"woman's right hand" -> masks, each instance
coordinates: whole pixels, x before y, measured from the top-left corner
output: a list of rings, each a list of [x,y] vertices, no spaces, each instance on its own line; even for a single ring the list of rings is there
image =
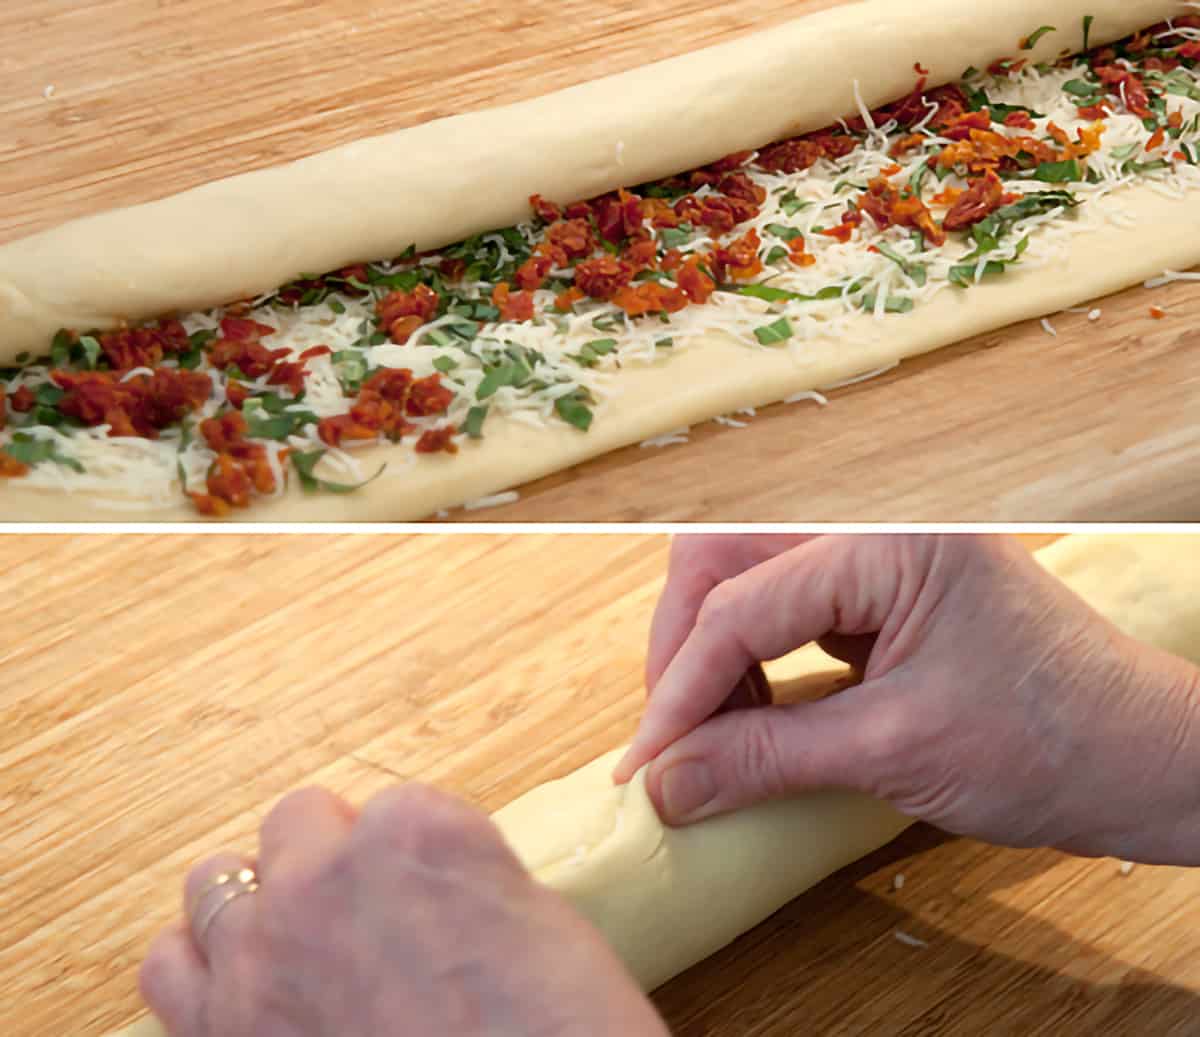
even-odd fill
[[[767,539],[750,534],[738,537],[680,536],[674,543],[670,576],[656,615],[648,658],[649,702],[637,735],[615,775],[621,781],[648,762],[647,788],[665,822],[683,824],[761,801],[828,785],[860,789],[947,830],[1007,845],[1050,845],[1084,854],[1186,864],[1200,863],[1200,674],[1190,663],[1128,638],[1040,567],[1018,542],[999,536],[866,535]],[[747,669],[813,641],[862,669],[862,683],[818,703],[721,711],[730,693]]]

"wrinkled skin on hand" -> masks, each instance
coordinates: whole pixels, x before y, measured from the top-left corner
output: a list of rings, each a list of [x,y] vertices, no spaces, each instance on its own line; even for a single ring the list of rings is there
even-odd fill
[[[258,892],[231,901],[210,926],[202,948],[183,926],[159,937],[142,969],[143,996],[175,1037],[390,1037],[394,1035],[469,1037],[668,1037],[664,1025],[599,934],[562,899],[529,877],[486,817],[451,797],[417,786],[404,786],[376,796],[360,814],[330,793],[314,788],[286,796],[262,825]]]
[[[648,708],[630,751],[615,773],[623,781],[648,760],[647,788],[665,822],[682,824],[766,799],[831,785],[859,789],[952,832],[1015,846],[1049,845],[1082,854],[1174,863],[1200,863],[1200,672],[1190,663],[1128,638],[1040,567],[1017,541],[1002,537],[912,535],[792,537],[682,536],[674,541],[669,577],[654,619],[647,664]],[[811,641],[861,670],[862,683],[820,702],[719,712],[731,689],[752,664],[780,656]]]

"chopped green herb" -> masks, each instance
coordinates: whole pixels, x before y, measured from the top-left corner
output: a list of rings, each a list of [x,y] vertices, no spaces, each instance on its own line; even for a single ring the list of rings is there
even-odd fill
[[[733,285],[720,285],[720,290],[732,293],[761,299],[768,302],[795,301],[809,302],[838,298],[848,291],[852,292],[857,290],[858,285],[852,285],[848,288],[844,285],[834,285],[826,287],[811,295],[802,294],[762,284]]]
[[[908,313],[914,309],[914,300],[906,297],[888,296],[884,304],[884,313]],[[876,292],[868,292],[860,300],[863,311],[872,312],[876,309],[877,297]]]
[[[82,352],[85,364],[88,369],[95,369],[100,357],[102,351],[100,344],[97,339],[89,335],[84,335],[80,337],[78,344]]]
[[[1070,159],[1065,161],[1051,162],[1043,162],[1037,166],[1032,178],[1041,182],[1054,183],[1078,181],[1082,179],[1082,173],[1077,159]]]
[[[482,438],[482,427],[489,410],[488,406],[473,406],[469,410],[462,426],[462,430],[469,438],[478,439]]]
[[[1094,21],[1094,15],[1089,14],[1083,17],[1083,41],[1082,48],[1085,52],[1090,49],[1089,44],[1091,27]]]
[[[562,419],[573,426],[585,432],[589,429],[593,419],[593,414],[590,408],[586,403],[582,392],[577,391],[576,393],[559,397],[555,401],[555,410]]]
[[[1083,79],[1073,79],[1064,83],[1062,87],[1063,91],[1074,96],[1082,98],[1090,98],[1098,94],[1100,89],[1098,85]]]
[[[923,286],[927,279],[927,269],[925,265],[911,261],[907,259],[886,245],[880,242],[875,246],[881,254],[898,265],[902,271],[918,285]]]
[[[801,237],[803,232],[799,229],[786,224],[774,223],[766,224],[765,230],[784,241],[789,242],[797,238]]]
[[[790,217],[804,209],[810,207],[813,203],[810,201],[798,199],[794,190],[789,190],[780,197],[780,207],[784,214]]]
[[[66,329],[61,329],[55,335],[52,341],[50,355],[52,366],[58,368],[66,367],[70,361],[70,352],[73,342],[70,334]]]
[[[673,337],[663,337],[655,341],[655,347],[661,349],[672,348],[674,345],[674,341]]]
[[[375,474],[357,484],[340,483],[320,478],[314,475],[314,470],[326,452],[322,447],[309,452],[291,452],[290,457],[300,479],[303,489],[310,492],[319,490],[334,493],[348,493],[358,489],[379,477],[386,468],[386,463],[381,465]]]
[[[476,399],[483,400],[492,396],[501,388],[507,386],[519,386],[528,380],[530,373],[526,365],[515,362],[510,362],[497,365],[487,370],[483,379],[476,390]]]
[[[49,407],[55,407],[66,394],[63,390],[51,383],[43,383],[34,390],[34,397],[38,405]]]
[[[1022,42],[1020,50],[1032,50],[1043,36],[1050,32],[1056,31],[1056,27],[1049,25],[1043,25],[1036,30],[1027,37]]]
[[[788,250],[782,246],[774,245],[766,254],[764,258],[764,262],[769,265],[774,265],[783,260],[788,258],[790,254]]]
[[[447,374],[459,366],[459,361],[448,355],[440,355],[433,360],[433,367],[438,371],[444,374]]]
[[[792,328],[786,317],[781,317],[776,321],[755,329],[754,334],[759,343],[763,345],[771,345],[786,341],[792,336]]]
[[[664,228],[660,233],[660,239],[666,248],[677,248],[691,241],[695,228],[689,223],[685,222],[674,228]]]
[[[77,459],[61,453],[53,441],[45,439],[36,439],[27,433],[15,432],[10,443],[2,449],[17,461],[29,465],[34,465],[47,461],[52,461],[80,473],[85,471],[84,467]]]
[[[340,315],[345,313],[345,306],[340,300],[332,298],[328,300],[328,307],[336,314]]]

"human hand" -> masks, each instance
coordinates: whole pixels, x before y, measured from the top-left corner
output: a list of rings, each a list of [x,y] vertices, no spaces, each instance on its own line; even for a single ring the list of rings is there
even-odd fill
[[[321,788],[289,794],[267,817],[261,829],[257,892],[227,901],[214,916],[213,879],[245,865],[241,858],[221,854],[193,870],[186,885],[191,921],[159,936],[141,970],[141,985],[146,1001],[175,1037],[383,1037],[436,1034],[442,1037],[668,1037],[663,1023],[598,933],[561,898],[529,877],[486,817],[451,797],[412,785],[379,794],[360,812]]]
[[[819,786],[850,787],[889,801],[902,811],[951,831],[1009,845],[1050,845],[1085,854],[1175,863],[1200,863],[1200,671],[1185,661],[1128,638],[1039,566],[1017,542],[1000,536],[833,536],[771,541],[748,537],[681,536],[674,541],[670,575],[654,621],[647,667],[650,698],[638,734],[614,776],[623,781],[648,760],[647,789],[666,823],[678,824]],[[714,714],[746,668],[812,642],[862,670],[862,683],[819,702]]]

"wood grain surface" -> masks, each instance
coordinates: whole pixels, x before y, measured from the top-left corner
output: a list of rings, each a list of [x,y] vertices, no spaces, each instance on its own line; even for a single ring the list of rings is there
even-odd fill
[[[381,5],[335,0],[13,0],[0,6],[0,241],[105,208],[145,201],[223,176],[286,161],[353,139],[470,109],[510,102],[706,45],[830,5],[830,0],[668,0],[650,5],[621,0],[532,0],[524,5],[462,0],[451,7],[426,0]],[[1200,514],[1200,482],[1194,478],[1200,441],[1200,339],[1190,331],[1200,305],[1200,285],[1150,292],[1140,288],[1103,301],[1100,322],[1064,314],[1052,339],[1035,322],[997,332],[904,366],[886,378],[836,394],[828,409],[806,404],[766,408],[747,430],[703,425],[688,446],[655,451],[633,447],[523,488],[520,502],[500,509],[455,515],[473,520],[943,521],[1190,520]],[[1169,309],[1167,321],[1149,319],[1151,301]]]
[[[182,878],[191,864],[223,847],[253,849],[257,824],[277,799],[297,786],[321,782],[357,803],[399,780],[436,783],[490,810],[625,740],[641,711],[643,640],[665,569],[667,539],[648,536],[207,536],[0,537],[0,667],[0,985],[4,1037],[100,1037],[141,1013],[135,970],[154,933],[177,916]],[[1003,851],[917,827],[890,846],[824,882],[726,949],[661,989],[654,998],[679,1037],[817,1034],[1193,1035],[1200,1017],[1200,961],[1195,934],[1200,872],[1140,866],[1124,877],[1113,860],[1085,861],[1049,852]],[[896,929],[928,942],[923,949],[900,944]]]

